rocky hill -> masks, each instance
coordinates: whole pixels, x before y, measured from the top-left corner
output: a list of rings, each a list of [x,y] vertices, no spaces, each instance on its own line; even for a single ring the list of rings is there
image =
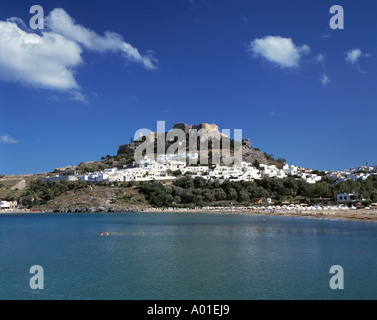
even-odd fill
[[[107,168],[111,168],[116,167],[121,168],[131,164],[134,160],[134,154],[135,148],[144,140],[140,139],[120,146],[115,156],[106,155],[97,161],[83,162],[75,166],[68,166],[57,168],[53,171],[48,173],[30,175],[10,176],[0,176],[0,199],[5,200],[24,200],[26,206],[36,205],[41,202],[37,195],[32,193],[25,196],[25,192],[29,190],[30,186],[38,179],[57,174],[72,174],[72,172],[80,174],[90,172],[101,171]],[[242,140],[242,159],[248,163],[259,164],[274,164],[280,167],[284,164],[285,160],[280,158],[276,160],[273,156],[262,152],[257,148],[253,148],[250,139],[246,138]],[[114,194],[110,194],[105,187],[104,189],[90,190],[90,194],[97,195],[99,199],[98,203],[106,203],[112,207],[119,205],[133,205],[137,204],[127,201],[124,203],[119,203],[115,200]],[[173,126],[173,128],[182,130],[188,135],[190,129],[195,129],[197,130],[204,129],[208,131],[215,130],[219,130],[218,125],[203,123],[196,125],[190,125],[183,123],[178,123]],[[75,196],[70,195],[66,202],[65,198],[61,199],[60,204],[69,203],[77,196],[76,210],[80,210],[81,206],[85,208],[88,204],[83,200],[87,198],[87,190],[82,195],[80,189],[77,193],[72,191]],[[222,139],[229,139],[231,150],[230,154],[233,155],[234,141],[225,135],[222,135]],[[144,202],[143,197],[135,197],[133,198],[137,200],[139,205]],[[217,152],[222,151],[213,149],[211,142],[209,145],[209,151]],[[88,201],[94,201],[96,199],[93,195]],[[167,147],[174,142],[166,142]]]
[[[254,149],[251,144],[250,139],[243,139],[242,142],[242,157],[243,161],[245,161],[249,163],[253,163],[256,161],[260,164],[269,164],[269,160],[266,158],[265,154],[258,149]]]
[[[274,159],[272,155],[268,155],[264,153],[257,148],[253,148],[250,139],[246,138],[242,140],[242,157],[244,161],[251,163],[257,162],[260,164],[274,164],[280,167],[284,163],[284,159],[280,159],[280,161]],[[179,129],[183,131],[186,135],[188,137],[189,131],[191,129],[195,129],[197,130],[204,129],[208,131],[215,130],[220,130],[216,124],[201,123],[197,125],[190,125],[183,123],[178,123],[173,126],[173,129]],[[128,144],[120,145],[117,152],[118,156],[132,153],[140,143],[144,140],[141,138],[136,141],[132,141]],[[153,139],[156,141],[157,133],[151,133]],[[222,139],[229,139],[228,137],[220,132]],[[209,151],[212,151],[211,145],[209,145]],[[167,142],[167,146],[170,146],[169,142]],[[230,145],[232,146],[232,140],[231,141]],[[196,150],[199,152],[201,150]],[[167,134],[165,131],[165,135]],[[188,138],[186,140],[188,141]]]

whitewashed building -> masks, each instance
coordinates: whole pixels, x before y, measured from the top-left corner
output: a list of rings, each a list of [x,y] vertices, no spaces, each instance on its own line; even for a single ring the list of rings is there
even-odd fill
[[[361,195],[356,193],[352,192],[354,193],[347,194],[349,193],[337,194],[337,203],[342,202],[346,202],[359,200],[360,196]]]
[[[0,201],[0,209],[13,209],[17,207],[18,206],[17,201]]]

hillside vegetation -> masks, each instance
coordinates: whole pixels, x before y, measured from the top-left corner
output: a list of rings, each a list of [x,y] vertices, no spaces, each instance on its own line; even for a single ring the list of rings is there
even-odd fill
[[[377,176],[370,177],[365,182],[345,181],[337,184],[332,180],[325,177],[323,181],[311,185],[300,178],[294,177],[287,177],[283,179],[273,178],[266,178],[252,182],[227,180],[220,184],[219,180],[209,181],[199,177],[184,176],[172,182],[159,182],[155,181],[139,182],[90,183],[82,181],[68,182],[64,181],[56,182],[46,182],[38,180],[31,180],[23,191],[13,189],[12,199],[17,200],[27,208],[44,210],[81,212],[92,211],[122,211],[134,208],[145,208],[149,206],[160,207],[176,207],[225,206],[233,205],[248,206],[257,198],[267,198],[272,197],[276,204],[289,203],[316,203],[321,202],[326,203],[335,201],[337,193],[350,193],[354,191],[361,194],[365,199],[364,204],[368,205],[373,202],[377,202]]]
[[[207,181],[200,177],[192,179],[189,175],[175,181],[171,186],[167,186],[159,182],[144,182],[140,183],[140,190],[146,197],[152,205],[159,206],[170,206],[174,205],[193,206],[218,205],[226,205],[230,202],[234,204],[249,205],[252,200],[256,198],[263,198],[272,197],[277,204],[281,204],[283,201],[292,202],[322,202],[335,201],[337,193],[350,193],[354,191],[361,194],[365,199],[365,206],[377,200],[377,176],[370,177],[364,182],[357,182],[350,180],[336,184],[332,179],[325,179],[315,184],[309,184],[300,178],[292,177],[287,177],[282,179],[274,178],[266,178],[252,182],[226,180],[221,184],[217,181]]]

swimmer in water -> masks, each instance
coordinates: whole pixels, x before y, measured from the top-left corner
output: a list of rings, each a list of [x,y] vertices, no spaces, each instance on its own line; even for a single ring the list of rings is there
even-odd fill
[[[100,232],[100,236],[103,236],[103,232]]]

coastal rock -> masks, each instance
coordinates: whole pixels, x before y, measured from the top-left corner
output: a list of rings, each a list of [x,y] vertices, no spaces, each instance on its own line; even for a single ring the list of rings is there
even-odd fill
[[[201,123],[197,125],[190,125],[183,123],[173,124],[173,129],[177,129],[181,130],[186,134],[188,134],[190,129],[198,130],[204,129],[208,131],[216,130],[219,131],[219,127],[215,124]],[[132,139],[130,143],[122,145],[120,145],[117,152],[117,155],[123,154],[132,151],[134,151],[137,147],[142,141],[142,136],[137,140],[133,141]],[[157,133],[155,132],[150,132],[150,134],[149,138],[151,139],[150,141],[157,139]],[[221,137],[226,137],[228,136],[220,132]],[[165,132],[166,136],[167,132]]]
[[[249,148],[253,148],[252,147],[250,139],[246,138],[242,139],[242,145]]]
[[[253,163],[257,161],[261,164],[270,164],[263,152],[256,148],[254,149],[249,138],[243,138],[242,141],[242,160],[246,162]],[[201,130],[199,129],[204,129],[208,131],[215,130],[219,130],[218,126],[215,124],[202,123],[195,125],[189,125],[185,123],[178,123],[173,125],[173,129],[179,129],[188,134],[190,129]],[[131,142],[131,143],[119,146],[117,154],[123,154],[135,149],[140,142]],[[228,137],[226,136],[220,132],[221,137]],[[156,133],[152,133],[152,137],[156,137]]]
[[[204,129],[208,131],[215,130],[219,130],[218,126],[215,124],[201,123],[197,125],[190,125],[183,123],[178,123],[173,126],[173,129],[179,129],[185,132],[185,134],[188,134],[190,129],[192,129],[199,130]]]

